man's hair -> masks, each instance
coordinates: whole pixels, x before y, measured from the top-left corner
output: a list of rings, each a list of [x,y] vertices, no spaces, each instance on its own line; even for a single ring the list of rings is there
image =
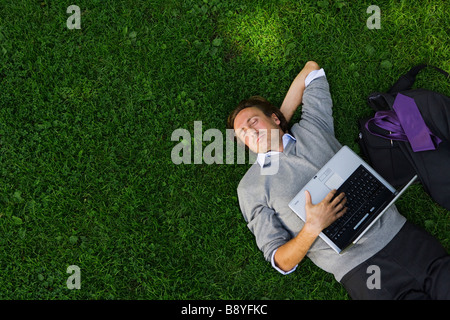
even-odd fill
[[[227,121],[227,128],[234,129],[234,122],[236,117],[241,110],[251,107],[255,107],[262,111],[267,117],[271,117],[274,113],[280,121],[280,127],[283,132],[288,132],[288,124],[282,112],[278,108],[274,106],[267,100],[259,96],[253,96],[248,99],[242,100],[234,110],[230,114]]]

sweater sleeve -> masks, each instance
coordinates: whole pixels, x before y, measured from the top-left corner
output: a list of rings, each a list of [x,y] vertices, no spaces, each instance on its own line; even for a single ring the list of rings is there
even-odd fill
[[[306,88],[303,95],[303,99],[302,114],[300,122],[300,126],[311,129],[317,129],[321,131],[325,131],[333,135],[334,135],[334,125],[332,113],[332,101],[328,82],[325,75],[312,80]]]
[[[261,201],[264,197],[261,195],[255,195],[255,188],[250,187],[246,188],[240,184],[238,191],[239,202],[241,210],[248,227],[255,237],[257,246],[263,253],[264,257],[267,261],[271,261],[274,251],[279,247],[287,242],[291,239],[291,235],[284,227],[278,217],[276,212]]]

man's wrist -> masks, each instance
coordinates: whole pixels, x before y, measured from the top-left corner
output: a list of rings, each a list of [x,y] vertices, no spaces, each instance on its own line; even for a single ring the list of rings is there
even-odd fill
[[[314,237],[315,238],[319,236],[319,235],[322,231],[322,229],[306,221],[302,230],[304,234],[310,237]]]

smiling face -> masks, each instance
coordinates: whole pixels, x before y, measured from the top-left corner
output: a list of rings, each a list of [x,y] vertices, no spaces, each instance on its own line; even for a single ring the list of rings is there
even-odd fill
[[[234,128],[237,138],[245,144],[252,151],[256,153],[264,153],[270,151],[282,151],[282,135],[284,134],[280,127],[280,121],[274,113],[269,117],[264,114],[261,110],[255,107],[249,107],[240,111],[235,118],[234,123]]]

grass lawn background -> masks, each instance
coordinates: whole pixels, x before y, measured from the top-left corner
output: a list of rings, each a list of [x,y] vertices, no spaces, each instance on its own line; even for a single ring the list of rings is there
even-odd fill
[[[241,99],[258,93],[279,107],[291,82],[307,60],[316,60],[326,71],[334,104],[336,137],[357,152],[357,118],[372,114],[364,99],[373,91],[386,91],[400,75],[416,64],[429,63],[450,71],[448,11],[444,1],[197,1],[91,0],[58,1],[1,0],[0,8],[0,299],[349,299],[342,286],[307,260],[290,276],[281,276],[265,261],[243,219],[238,206],[236,186],[250,164],[173,164],[170,153],[178,141],[170,141],[173,130],[183,128],[193,134],[194,121],[202,121],[203,132],[213,127],[224,132],[227,115]],[[398,202],[398,208],[408,219],[429,231],[449,250],[449,212],[435,204],[419,185],[414,185]],[[449,82],[432,69],[419,74],[416,85],[450,95]],[[66,8],[73,4],[81,7],[81,30],[68,30]],[[78,265],[81,270],[81,290],[69,290],[66,285],[68,265]],[[369,15],[366,10],[373,3],[381,8],[381,30],[369,30],[366,25]]]

